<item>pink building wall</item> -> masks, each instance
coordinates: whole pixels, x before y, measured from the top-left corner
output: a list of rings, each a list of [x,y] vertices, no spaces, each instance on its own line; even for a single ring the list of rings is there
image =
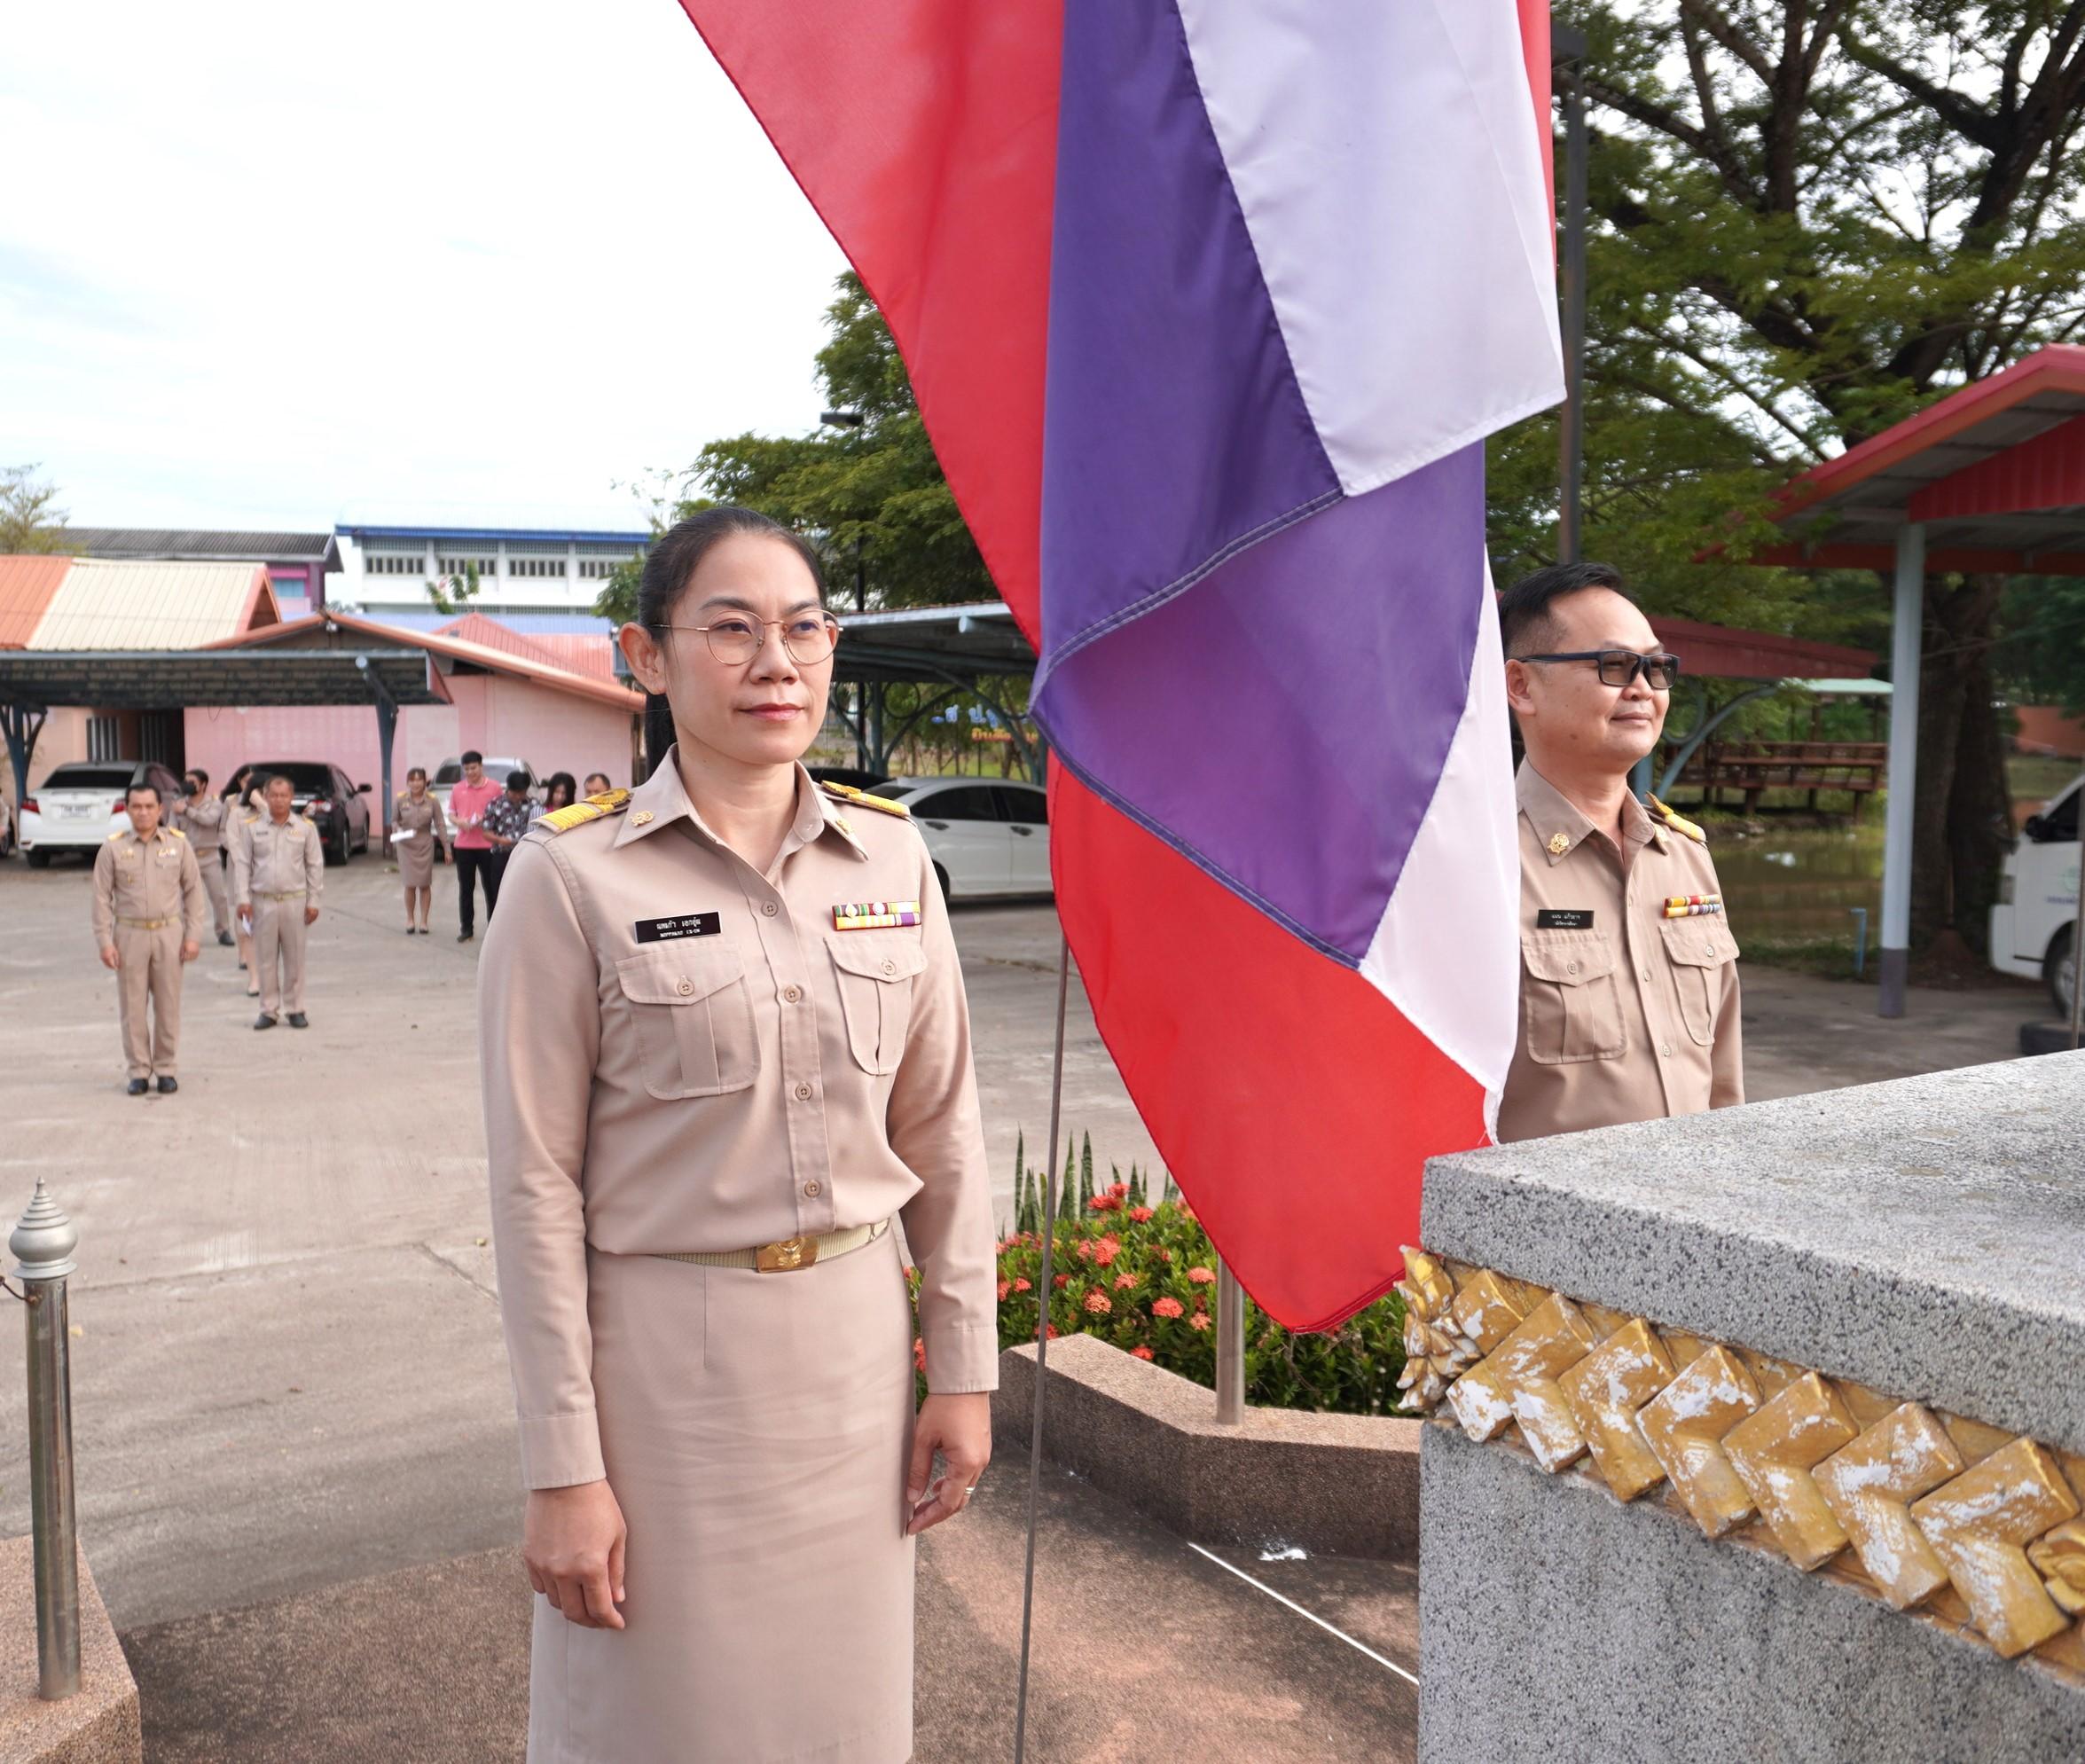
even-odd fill
[[[604,770],[618,786],[630,782],[632,718],[625,710],[506,676],[473,676],[449,679],[454,704],[401,708],[394,746],[393,788],[403,789],[407,769],[419,764],[432,773],[442,761],[471,748],[490,755],[520,757],[546,772],[566,770],[581,779],[589,770]],[[372,705],[189,710],[184,723],[186,764],[203,766],[219,784],[247,762],[327,759],[341,766],[354,781],[381,789],[380,753],[376,713]]]

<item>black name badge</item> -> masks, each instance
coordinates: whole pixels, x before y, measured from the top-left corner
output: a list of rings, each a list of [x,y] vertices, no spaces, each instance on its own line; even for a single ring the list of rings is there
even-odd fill
[[[1538,909],[1537,929],[1591,930],[1594,927],[1595,914],[1593,909]]]
[[[635,921],[635,938],[641,944],[719,934],[721,929],[721,916],[717,913],[686,914]]]

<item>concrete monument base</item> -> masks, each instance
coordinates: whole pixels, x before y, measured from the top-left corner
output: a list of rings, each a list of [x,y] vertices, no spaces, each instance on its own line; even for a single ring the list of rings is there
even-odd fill
[[[24,1536],[0,1541],[0,1764],[140,1764],[142,1737],[137,1690],[83,1556],[80,1562],[82,1688],[77,1695],[59,1702],[45,1702],[37,1696],[37,1659],[34,1611],[33,1540]]]

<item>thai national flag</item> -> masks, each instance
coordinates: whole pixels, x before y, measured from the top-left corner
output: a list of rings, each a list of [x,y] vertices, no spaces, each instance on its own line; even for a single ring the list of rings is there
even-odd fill
[[[1547,0],[682,0],[883,310],[905,358],[945,470],[1002,592],[1041,655],[1033,709],[1053,744],[1053,852],[1060,908],[1104,1037],[1164,1157],[1249,1291],[1286,1325],[1326,1326],[1386,1290],[1415,1226],[1423,1158],[1482,1142],[1515,1044],[1518,887],[1506,714],[1485,548],[1483,437],[1561,396],[1547,166]]]

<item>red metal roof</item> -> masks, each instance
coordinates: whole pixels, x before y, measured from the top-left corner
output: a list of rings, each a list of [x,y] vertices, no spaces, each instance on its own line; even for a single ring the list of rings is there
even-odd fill
[[[0,649],[26,647],[72,566],[69,556],[47,554],[0,554]]]
[[[1928,569],[2085,575],[2085,346],[2058,345],[2043,348],[1996,374],[1963,388],[1858,446],[1806,472],[1783,490],[1775,519],[1795,543],[1755,553],[1755,562],[1891,569],[1898,531],[1909,521],[1925,521]]]
[[[557,664],[455,636],[398,628],[358,615],[328,610],[205,647],[212,648],[289,642],[315,632],[336,631],[365,636],[392,647],[416,647],[456,662],[527,679],[551,689],[631,711],[642,711],[642,695],[612,680],[576,673]]]
[[[1658,639],[1680,655],[1685,675],[1748,680],[1859,678],[1867,676],[1877,659],[1875,653],[1853,647],[1820,643],[1776,633],[1742,630],[1650,615]]]

